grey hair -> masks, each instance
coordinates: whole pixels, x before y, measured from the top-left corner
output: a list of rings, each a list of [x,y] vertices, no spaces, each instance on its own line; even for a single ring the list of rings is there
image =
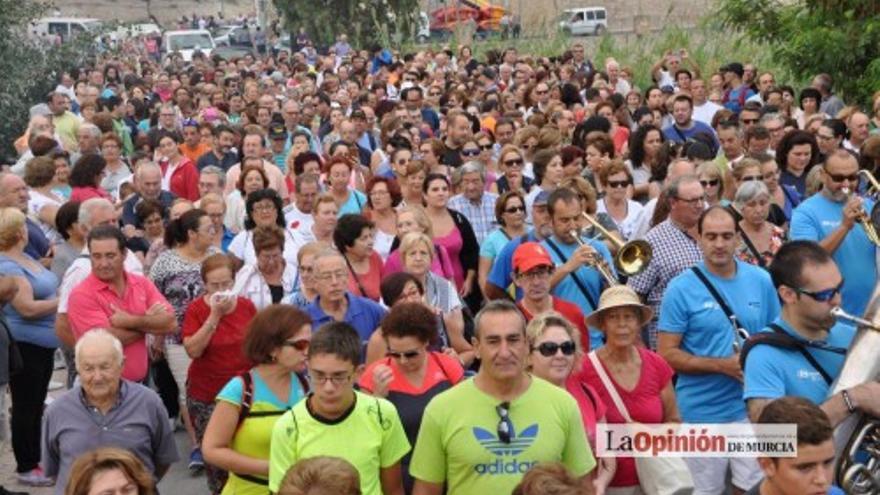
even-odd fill
[[[773,113],[768,113],[761,117],[760,122],[762,125],[772,121],[779,121],[784,123],[784,118],[781,114],[776,112],[771,112]]]
[[[150,161],[144,161],[139,164],[135,170],[134,173],[135,178],[138,179],[142,176],[143,172],[147,169],[153,169],[157,171],[161,174],[161,169],[157,163]]]
[[[460,176],[470,173],[479,173],[482,181],[485,182],[486,180],[486,174],[485,169],[481,163],[474,161],[468,161],[459,168],[459,172]]]
[[[75,363],[79,364],[79,358],[84,347],[94,342],[98,342],[102,341],[111,342],[117,362],[120,366],[124,360],[124,355],[122,343],[119,339],[107,330],[103,328],[95,328],[88,331],[81,337],[77,341],[74,348],[75,354]]]
[[[91,198],[84,201],[80,206],[77,220],[79,224],[85,227],[89,230],[93,227],[92,222],[95,212],[100,209],[108,209],[113,210],[114,208],[113,204],[108,200],[103,198]]]
[[[226,173],[220,168],[211,164],[210,166],[207,166],[200,171],[200,175],[214,175],[218,177],[219,185],[221,187],[225,187],[226,183]]]
[[[674,178],[669,184],[666,189],[666,195],[668,199],[677,198],[681,187],[691,183],[698,182],[698,177],[695,175],[690,175],[690,174]]]
[[[740,185],[736,192],[734,203],[737,208],[740,209],[746,204],[751,201],[762,196],[765,196],[769,198],[769,192],[767,186],[761,181],[752,180],[744,182]]]
[[[523,335],[525,335],[526,321],[518,307],[512,302],[506,299],[492,300],[483,307],[474,318],[474,330],[476,339],[480,337],[481,321],[486,314],[496,313],[513,313],[517,315],[519,322],[519,327]]]
[[[316,265],[319,260],[326,258],[340,258],[345,260],[344,255],[334,247],[326,247],[315,254],[313,261],[313,266]]]
[[[89,132],[92,136],[97,138],[101,136],[101,132],[100,128],[95,125],[91,123],[85,123],[80,124],[79,130],[85,130]]]

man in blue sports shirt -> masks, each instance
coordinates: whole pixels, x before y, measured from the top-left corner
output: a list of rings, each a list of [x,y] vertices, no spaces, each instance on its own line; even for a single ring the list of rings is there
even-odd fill
[[[873,202],[868,199],[863,199],[852,193],[857,187],[859,181],[857,160],[846,150],[838,149],[827,156],[821,174],[823,189],[801,203],[792,213],[790,239],[803,239],[815,241],[832,256],[842,275],[844,282],[841,292],[842,308],[850,314],[859,315],[864,313],[870,296],[877,282],[876,247],[868,238],[858,219],[872,208]]]
[[[742,396],[742,371],[739,364],[739,348],[742,344],[741,329],[756,333],[774,320],[779,312],[779,303],[769,275],[762,268],[737,260],[734,255],[739,242],[734,215],[725,207],[715,206],[704,211],[698,222],[698,232],[703,261],[672,279],[667,288],[660,309],[658,351],[678,373],[676,394],[683,421],[687,423],[748,423],[748,418]],[[739,495],[759,481],[761,474],[754,458],[719,458],[685,458],[695,482],[695,495],[724,494],[728,469],[732,472],[733,494]]]
[[[783,332],[801,345],[814,361],[810,362],[801,350],[765,344],[754,345],[746,356],[744,368],[744,398],[747,402],[750,417],[756,421],[769,401],[785,396],[802,397],[821,407],[835,426],[856,409],[874,416],[880,411],[880,383],[871,381],[828,396],[830,385],[840,374],[846,354],[855,334],[855,329],[846,323],[836,322],[830,311],[841,304],[841,285],[843,280],[835,262],[821,246],[811,241],[791,241],[779,250],[770,266],[771,277],[782,302],[781,314],[766,331]]]

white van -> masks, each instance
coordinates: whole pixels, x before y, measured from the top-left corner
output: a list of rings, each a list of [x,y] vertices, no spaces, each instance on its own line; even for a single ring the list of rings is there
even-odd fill
[[[35,21],[30,24],[29,32],[32,37],[37,38],[44,38],[48,36],[60,36],[62,42],[66,42],[84,33],[88,33],[98,35],[102,29],[103,25],[99,19],[91,18],[55,17],[43,18]]]
[[[208,30],[181,30],[177,31],[168,31],[164,32],[162,47],[163,54],[166,56],[178,51],[186,62],[192,61],[193,53],[198,50],[206,56],[210,56],[216,46],[212,36]]]
[[[568,34],[573,36],[586,35],[592,35],[601,36],[607,29],[607,13],[605,7],[586,7],[584,8],[574,8],[564,10],[560,21],[560,28]]]

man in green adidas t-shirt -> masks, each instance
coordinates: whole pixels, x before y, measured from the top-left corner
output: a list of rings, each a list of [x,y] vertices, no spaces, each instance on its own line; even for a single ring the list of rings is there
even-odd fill
[[[425,410],[409,471],[415,479],[414,495],[441,495],[445,484],[449,495],[481,495],[510,493],[532,466],[544,462],[562,462],[574,476],[582,477],[583,494],[593,494],[593,489],[587,475],[596,465],[587,440],[577,402],[565,390],[526,373],[526,360],[529,352],[523,316],[511,302],[498,300],[487,304],[476,317],[475,351],[482,364],[476,376],[434,397]]]
[[[410,446],[395,407],[389,401],[356,392],[353,387],[358,375],[361,349],[361,340],[357,332],[346,322],[332,322],[324,325],[312,336],[308,353],[308,365],[314,392],[279,418],[274,427],[270,446],[269,491],[276,493],[287,471],[300,460],[317,456],[339,457],[351,463],[359,471],[361,490],[364,495],[404,495],[400,462]]]

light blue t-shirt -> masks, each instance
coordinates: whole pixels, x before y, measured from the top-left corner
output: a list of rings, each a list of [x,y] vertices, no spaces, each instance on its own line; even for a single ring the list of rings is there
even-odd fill
[[[348,199],[338,210],[338,216],[340,217],[346,214],[361,214],[364,207],[365,207],[367,199],[365,195],[359,191],[350,188]]]
[[[513,279],[512,275],[513,269],[512,263],[513,255],[517,247],[524,242],[539,242],[533,230],[529,230],[525,241],[523,241],[523,236],[518,236],[507,242],[498,253],[494,260],[493,265],[487,277],[488,282],[501,289],[506,291],[513,283]],[[519,287],[515,287],[514,294],[514,299],[519,300],[522,296],[522,291]]]
[[[777,347],[769,345],[757,345],[751,349],[747,357],[744,372],[745,381],[743,398],[747,400],[752,398],[773,399],[785,396],[803,397],[818,405],[828,398],[829,386],[821,375],[798,350]],[[813,356],[818,364],[834,379],[839,375],[845,361],[845,352],[849,347],[856,332],[855,328],[845,323],[837,323],[831,329],[826,340],[814,341],[814,345],[806,346],[807,351]],[[808,342],[799,335],[780,317],[774,322],[790,335],[803,342]],[[767,332],[773,331],[768,327]]]
[[[839,268],[844,282],[841,293],[841,307],[850,314],[859,315],[863,314],[877,281],[877,269],[875,259],[876,247],[868,239],[861,225],[855,225],[846,236],[832,256]],[[843,215],[844,203],[835,203],[819,192],[804,201],[792,212],[790,235],[791,240],[803,239],[817,241],[824,239],[840,226]],[[870,211],[874,203],[869,199],[865,199],[863,204],[866,211]]]
[[[695,356],[713,358],[727,358],[732,356],[735,335],[732,323],[706,287],[692,270],[688,269],[671,280],[666,290],[661,304],[658,327],[660,332],[683,334],[680,349]],[[728,280],[711,274],[702,261],[697,266],[720,294],[737,318],[739,325],[751,333],[759,331],[776,319],[780,311],[779,300],[768,273],[761,268],[736,260],[736,275]],[[678,373],[676,393],[683,420],[687,422],[726,423],[745,419],[747,415],[743,399],[743,385],[734,378],[721,374],[700,374]]]
[[[579,306],[585,315],[593,312],[606,282],[596,269],[590,267],[582,266],[572,273],[563,278],[552,291],[554,295]],[[557,267],[565,263],[578,248],[578,244],[566,244],[554,235],[552,238],[540,242],[546,249]],[[605,260],[613,275],[617,277],[610,252],[603,242],[592,239],[584,239],[584,242],[596,250]],[[590,341],[592,350],[600,347],[604,342],[604,334],[591,326],[590,331]],[[592,299],[592,302],[586,297],[573,277],[577,277],[580,282]],[[563,260],[552,246],[559,249],[564,256]]]
[[[258,372],[251,370],[251,377],[253,386],[252,410],[257,403],[264,404],[256,410],[275,410],[284,411],[291,408],[306,396],[299,379],[291,374],[290,389],[287,403],[282,402],[270,389]],[[243,392],[243,382],[240,376],[235,376],[227,383],[217,395],[216,400],[222,400],[240,406]]]
[[[59,347],[60,343],[55,334],[54,326],[56,314],[53,312],[38,318],[24,318],[10,303],[3,306],[2,310],[5,316],[13,338],[17,341],[52,349]],[[25,278],[32,288],[34,300],[46,300],[56,298],[59,279],[51,270],[44,268],[34,272],[24,267],[6,256],[0,255],[0,275]]]
[[[504,247],[510,240],[506,233],[500,228],[498,228],[491,232],[483,241],[480,245],[479,257],[492,259],[494,260]]]

